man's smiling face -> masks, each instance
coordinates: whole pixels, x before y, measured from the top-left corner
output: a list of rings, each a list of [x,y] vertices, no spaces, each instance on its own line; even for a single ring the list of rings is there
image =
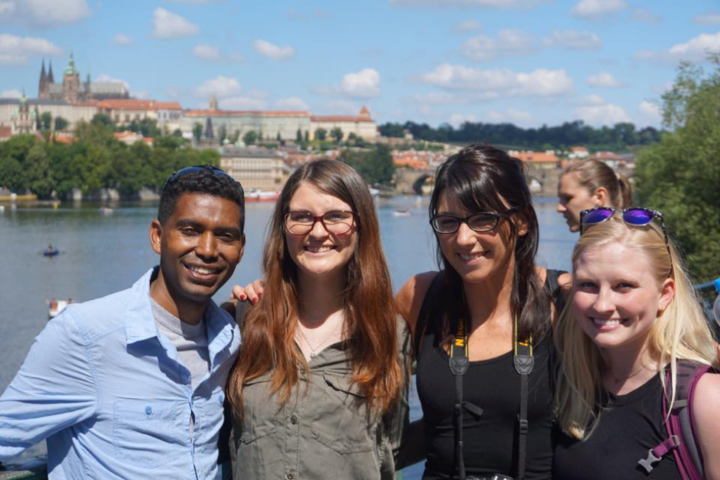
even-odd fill
[[[176,304],[205,304],[232,275],[243,254],[245,238],[241,228],[243,217],[242,209],[233,201],[225,198],[199,193],[187,193],[180,196],[170,217],[162,224],[157,220],[153,221],[150,232],[152,247],[160,256],[160,275],[158,279],[163,281],[168,292]]]

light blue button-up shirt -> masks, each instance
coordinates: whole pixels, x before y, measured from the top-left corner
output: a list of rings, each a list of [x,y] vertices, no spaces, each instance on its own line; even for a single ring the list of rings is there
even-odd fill
[[[151,309],[149,291],[152,269],[130,289],[86,303],[72,305],[49,323],[36,339],[21,369],[0,399],[0,460],[4,461],[46,438],[48,449],[48,467],[51,479],[161,478],[176,479],[208,479],[216,477],[218,434],[223,422],[223,392],[227,377],[240,345],[240,334],[231,316],[211,301],[204,315],[207,330],[210,371],[193,391],[190,373],[177,359],[177,352],[172,342],[158,333]],[[193,433],[188,428],[194,417]]]

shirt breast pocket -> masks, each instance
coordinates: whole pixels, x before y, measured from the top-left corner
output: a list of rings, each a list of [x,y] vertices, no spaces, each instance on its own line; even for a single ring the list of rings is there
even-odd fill
[[[240,425],[240,442],[243,444],[250,444],[263,437],[275,433],[276,429],[276,424],[281,409],[275,399],[276,395],[271,393],[271,378],[268,374],[247,382],[243,385],[244,407],[244,417]]]
[[[190,449],[189,424],[184,425],[183,405],[176,402],[170,402],[134,400],[123,400],[113,403],[113,436],[116,456],[143,467],[151,469],[166,463],[185,448]]]
[[[351,383],[349,378],[325,374],[322,378],[328,387],[322,390],[323,402],[318,398],[318,405],[323,405],[323,408],[315,408],[312,424],[312,435],[319,442],[340,454],[351,454],[372,451],[374,446],[374,440],[377,423],[370,420],[373,415],[368,415],[365,398],[358,386]]]

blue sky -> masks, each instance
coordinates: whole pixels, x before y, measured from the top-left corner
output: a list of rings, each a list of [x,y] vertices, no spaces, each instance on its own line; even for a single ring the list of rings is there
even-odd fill
[[[0,0],[0,96],[17,96],[24,88],[29,97],[36,96],[41,59],[52,60],[56,81],[66,66],[71,50],[83,79],[88,72],[94,80],[112,79],[124,81],[136,97],[178,101],[186,108],[205,108],[210,93],[216,94],[223,109],[305,109],[317,114],[355,114],[366,104],[378,122],[414,120],[435,126],[445,121],[458,126],[462,121],[511,122],[524,127],[556,124],[578,119],[595,126],[630,120],[640,127],[661,124],[657,104],[663,91],[673,82],[679,60],[703,61],[707,49],[720,51],[720,2],[707,0],[661,1],[607,0],[391,0],[333,1],[289,0],[257,1],[209,0]]]

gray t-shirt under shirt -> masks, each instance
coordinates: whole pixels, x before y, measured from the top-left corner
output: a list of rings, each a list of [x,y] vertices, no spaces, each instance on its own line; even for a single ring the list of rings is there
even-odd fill
[[[159,333],[167,337],[175,346],[177,350],[178,361],[188,369],[191,375],[193,391],[209,371],[209,357],[206,327],[204,320],[195,325],[184,322],[171,314],[151,298],[152,311]]]

